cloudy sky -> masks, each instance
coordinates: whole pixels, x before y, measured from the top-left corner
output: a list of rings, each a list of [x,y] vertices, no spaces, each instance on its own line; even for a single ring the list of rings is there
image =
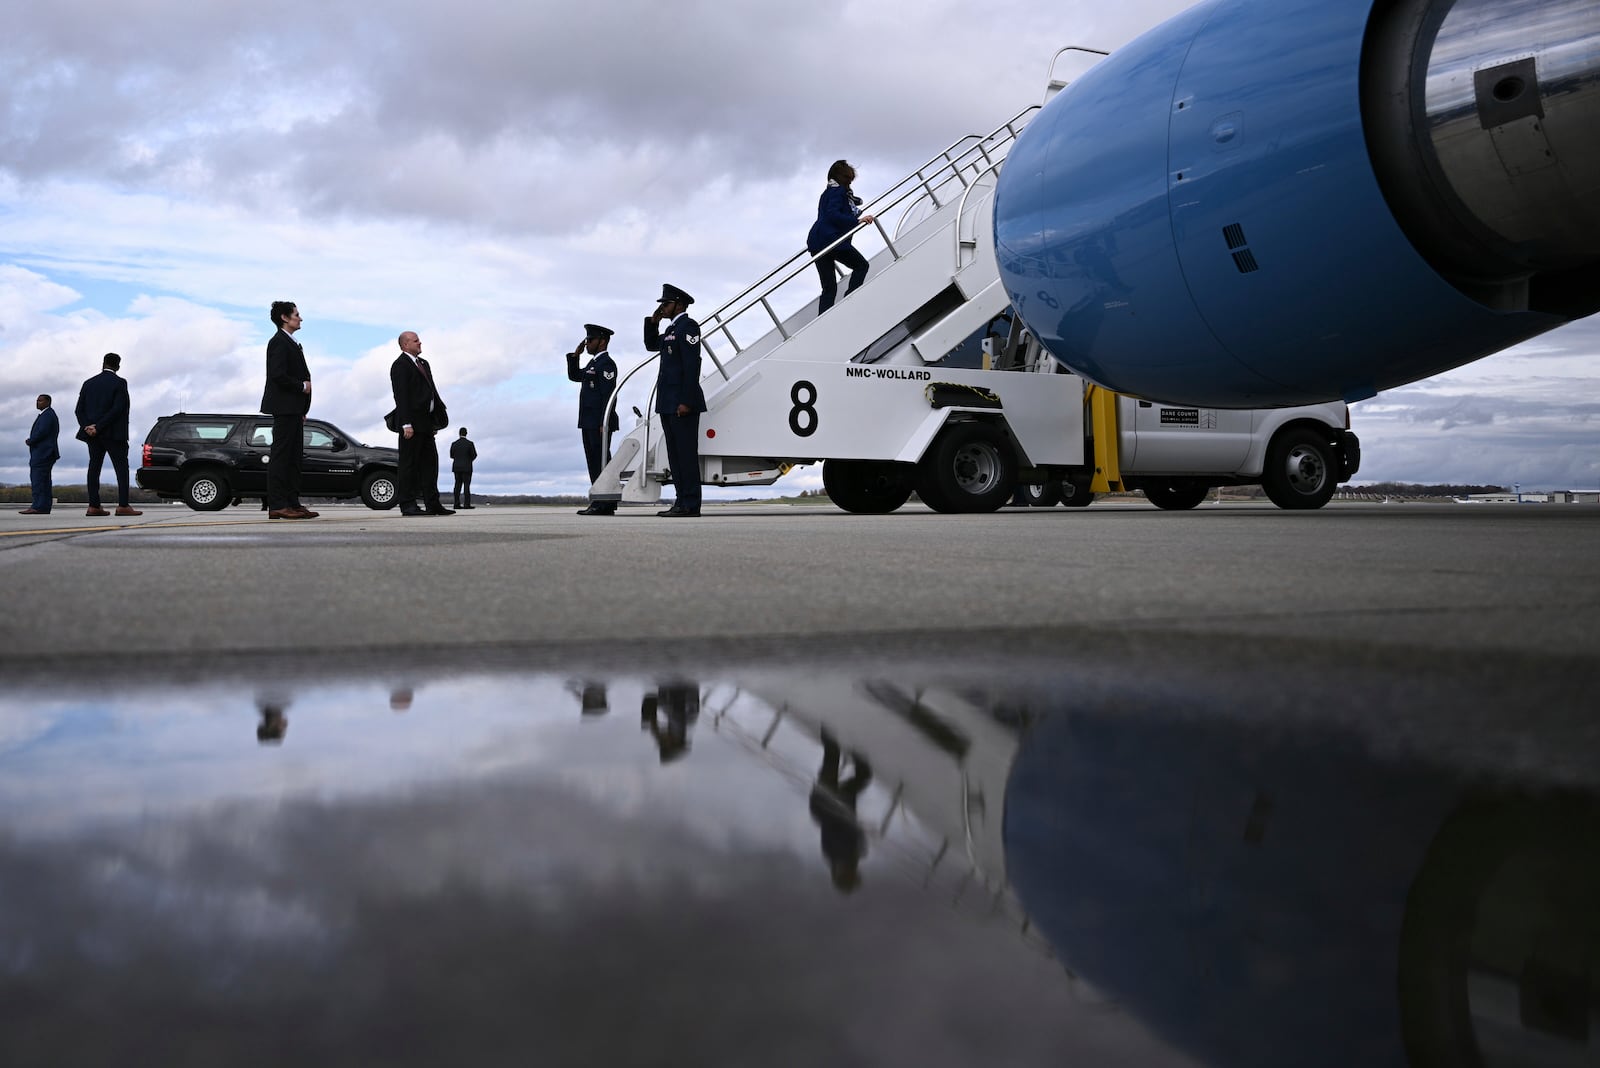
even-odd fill
[[[0,482],[27,482],[25,437],[40,390],[67,413],[104,351],[121,352],[133,399],[133,436],[173,410],[255,411],[272,299],[297,300],[320,414],[365,441],[380,442],[396,333],[419,331],[457,425],[468,425],[481,453],[475,487],[485,492],[582,492],[587,481],[563,359],[590,320],[618,329],[614,352],[625,371],[642,357],[637,327],[666,279],[713,308],[801,247],[829,161],[844,155],[858,164],[857,190],[870,197],[968,131],[988,131],[1039,98],[1049,57],[1063,44],[1113,48],[1184,7],[1187,0],[1132,0],[1116,5],[995,0],[982,8],[952,0],[685,1],[675,4],[510,5],[492,0],[282,3],[270,11],[214,0],[59,0],[9,12],[0,54],[0,436]],[[1600,325],[1590,320],[1437,379],[1392,391],[1354,409],[1365,447],[1362,480],[1464,481],[1558,487],[1600,484]],[[67,440],[56,481],[70,481],[84,451]],[[813,468],[778,484],[790,492],[821,485]],[[642,407],[644,387],[623,396]]]

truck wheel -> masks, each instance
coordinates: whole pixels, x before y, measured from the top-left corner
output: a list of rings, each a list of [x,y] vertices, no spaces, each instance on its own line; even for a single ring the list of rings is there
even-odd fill
[[[1025,484],[1021,488],[1024,497],[1029,505],[1035,507],[1052,507],[1060,502],[1062,496],[1059,482],[1052,481],[1041,484]]]
[[[1147,499],[1161,509],[1170,510],[1187,510],[1198,506],[1205,498],[1209,490],[1207,485],[1180,479],[1161,481],[1145,481],[1141,487]]]
[[[1304,427],[1282,430],[1269,446],[1261,483],[1271,502],[1283,509],[1319,509],[1330,500],[1337,487],[1339,464],[1325,435]]]
[[[397,474],[393,469],[381,468],[366,475],[361,486],[360,495],[362,502],[368,507],[375,510],[386,510],[395,507],[397,490],[396,483]]]
[[[1068,507],[1086,507],[1093,501],[1094,495],[1089,488],[1090,483],[1088,477],[1078,479],[1069,478],[1062,481],[1060,485],[1063,504]]]
[[[979,422],[952,423],[940,434],[918,465],[916,483],[918,495],[935,510],[963,513],[991,512],[1003,507],[1012,495],[1015,479],[1015,460],[1006,436],[991,424]]]
[[[186,477],[182,495],[183,502],[192,509],[202,511],[219,511],[226,507],[233,497],[225,475],[217,468],[203,468]]]
[[[860,514],[886,514],[894,511],[907,502],[912,490],[912,465],[881,461],[829,459],[823,463],[823,487],[834,504],[848,512]]]

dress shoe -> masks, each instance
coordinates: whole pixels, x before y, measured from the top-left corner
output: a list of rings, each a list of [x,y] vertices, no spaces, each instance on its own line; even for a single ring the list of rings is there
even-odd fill
[[[269,519],[301,520],[308,517],[301,510],[295,509],[276,509],[268,511]]]
[[[665,517],[674,518],[696,518],[700,517],[700,511],[676,510],[669,510],[658,514]]]
[[[297,505],[288,510],[299,513],[298,518],[306,519],[310,519],[319,517],[320,513],[305,508]]]
[[[576,514],[581,515],[603,515],[607,516],[615,514],[615,508],[605,505],[590,504],[585,508],[577,511]]]
[[[92,505],[86,509],[85,516],[109,516],[111,513],[97,505]]]
[[[460,506],[463,509],[473,509],[477,507],[470,504],[467,504]]]
[[[418,517],[427,515],[428,513],[420,509],[413,507],[407,508],[401,507],[400,514],[407,517]]]
[[[436,508],[428,508],[425,513],[431,516],[446,516],[456,514],[453,509],[444,508],[442,505]]]
[[[128,517],[142,515],[143,511],[126,506],[120,506],[116,508],[114,515]]]
[[[25,515],[45,515],[50,513],[46,510],[38,510],[31,508],[20,510],[18,514]]]

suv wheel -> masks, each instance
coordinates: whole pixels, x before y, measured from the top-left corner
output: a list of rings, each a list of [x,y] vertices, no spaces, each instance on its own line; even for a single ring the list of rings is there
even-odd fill
[[[393,508],[396,504],[397,484],[397,474],[393,469],[381,468],[366,475],[363,480],[360,492],[361,501],[368,507],[375,510],[385,510]]]
[[[232,499],[232,493],[224,473],[214,468],[205,468],[190,474],[185,480],[182,499],[191,509],[202,511],[218,511],[228,506]]]

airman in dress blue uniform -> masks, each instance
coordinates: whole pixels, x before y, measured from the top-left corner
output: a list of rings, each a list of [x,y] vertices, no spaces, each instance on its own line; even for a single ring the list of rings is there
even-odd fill
[[[609,340],[615,331],[595,324],[585,324],[586,336],[566,358],[568,380],[581,383],[578,421],[592,486],[611,457],[606,431],[606,408],[617,386],[617,368],[608,351]],[[617,505],[614,501],[592,502],[577,513],[581,515],[614,515]],[[615,410],[610,413],[609,430],[616,431],[619,425]],[[593,358],[580,369],[577,361],[585,351]]]
[[[699,517],[701,508],[700,466],[698,457],[699,417],[707,408],[700,383],[701,351],[700,325],[686,313],[694,298],[674,285],[664,284],[657,309],[644,320],[644,348],[660,354],[654,411],[660,416],[676,498],[674,505],[656,514],[666,517]],[[671,320],[664,332],[658,325],[661,319]]]

